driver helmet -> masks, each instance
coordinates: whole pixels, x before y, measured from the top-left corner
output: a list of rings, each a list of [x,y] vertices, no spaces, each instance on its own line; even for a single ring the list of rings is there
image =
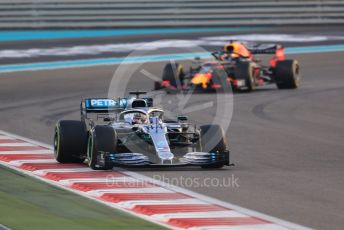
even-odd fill
[[[147,116],[145,114],[139,113],[135,113],[133,117],[132,122],[133,126],[135,124],[143,124],[147,123]]]

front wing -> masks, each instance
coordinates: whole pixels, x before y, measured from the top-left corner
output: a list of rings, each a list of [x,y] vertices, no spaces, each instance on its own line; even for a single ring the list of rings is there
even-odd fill
[[[159,163],[156,163],[149,161],[149,158],[143,154],[139,153],[112,153],[102,152],[100,155],[99,165],[106,164],[111,164],[114,166],[137,167],[170,167],[193,166],[209,166],[217,164],[221,164],[229,166],[233,166],[230,160],[230,151],[226,151],[222,153],[216,153],[194,152],[188,153],[183,156],[176,161],[167,161]]]

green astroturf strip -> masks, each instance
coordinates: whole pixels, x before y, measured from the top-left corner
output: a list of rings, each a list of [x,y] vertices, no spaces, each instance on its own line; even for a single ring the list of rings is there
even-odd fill
[[[71,229],[75,230],[112,229],[119,229],[123,230],[130,229],[138,229],[142,230],[149,229],[166,229],[162,227],[135,217],[120,211],[110,208],[106,206],[64,190],[55,187],[21,174],[13,170],[0,166],[0,223],[10,228],[18,230],[22,229],[29,230],[49,229],[50,230]]]

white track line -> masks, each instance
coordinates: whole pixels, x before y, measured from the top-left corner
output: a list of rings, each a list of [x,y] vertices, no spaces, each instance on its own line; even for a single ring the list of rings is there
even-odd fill
[[[163,221],[167,221],[172,218],[192,218],[211,217],[250,217],[248,216],[243,214],[235,211],[209,211],[207,212],[194,212],[182,213],[162,214],[155,214],[151,216],[152,218],[157,219]]]
[[[32,177],[43,182],[47,183],[51,185],[68,191],[94,201],[115,209],[120,210],[130,215],[138,217],[147,221],[150,222],[157,224],[169,229],[180,230],[180,228],[174,227],[171,226],[163,222],[154,221],[154,220],[150,218],[145,215],[137,213],[133,213],[133,212],[127,209],[121,207],[113,203],[104,201],[92,196],[90,196],[86,193],[82,192],[78,190],[72,189],[63,185],[62,185],[55,181],[47,179],[32,173],[31,171],[27,171],[10,165],[5,162],[0,161],[0,165],[2,165],[13,170],[18,171],[25,175]]]
[[[7,162],[11,165],[19,167],[20,166],[23,164],[28,163],[56,163],[56,160],[52,159],[34,159],[32,160],[14,160],[9,162]]]
[[[84,192],[92,196],[97,197],[98,197],[106,193],[129,193],[127,194],[134,193],[175,193],[174,191],[168,190],[164,188],[158,187],[151,187],[147,188],[126,188],[108,189],[100,189]]]
[[[138,180],[131,177],[121,176],[123,177],[100,178],[83,178],[71,179],[67,179],[59,180],[59,183],[66,185],[73,185],[74,183],[101,182],[105,182],[109,184],[110,187],[112,183],[113,184],[127,182],[129,183],[144,184],[148,182]]]
[[[274,224],[261,224],[257,225],[248,225],[234,226],[228,227],[230,226],[217,226],[199,227],[194,227],[187,229],[190,230],[288,230],[291,228],[281,227],[283,226],[278,226]]]
[[[129,208],[129,209],[134,207],[137,205],[184,205],[189,204],[187,205],[196,204],[211,205],[197,199],[191,198],[188,199],[184,199],[164,200],[142,200],[128,201],[118,202],[117,204],[124,208]]]
[[[37,146],[35,145],[30,143],[24,142],[22,143],[0,143],[0,147],[6,147],[4,146],[9,147],[24,146]]]
[[[44,175],[47,170],[40,170],[34,171],[27,171],[10,165],[6,162],[0,161],[0,165],[2,165],[13,170],[18,171],[25,175],[36,178],[36,179],[54,186],[68,191],[94,201],[115,209],[120,210],[130,215],[135,216],[150,222],[157,224],[166,228],[171,229],[179,230],[181,228],[173,227],[163,222],[155,221],[145,215],[137,213],[133,213],[133,212],[127,209],[121,207],[111,202],[104,201],[92,196],[90,196],[86,193],[67,187],[55,181],[44,178],[36,174]],[[47,148],[52,149],[52,147],[46,144],[42,143],[26,138],[22,137],[0,130],[0,134],[8,135],[14,138],[18,138],[38,145]],[[87,168],[83,169],[52,169],[48,171],[65,172],[81,172],[81,171],[85,172],[94,171],[94,170]]]
[[[17,138],[9,137],[11,136],[0,135],[0,140],[13,140]]]
[[[45,169],[32,171],[33,173],[34,174],[39,176],[43,176],[47,174],[47,173],[62,172],[62,173],[64,172],[68,173],[69,172],[91,172],[95,171],[89,168],[79,168],[71,169],[65,168],[63,169]]]
[[[63,47],[35,48],[23,49],[4,49],[0,50],[0,59],[12,58],[25,58],[53,56],[66,56],[89,55],[97,55],[107,53],[118,53],[122,54],[134,51],[140,48],[148,51],[152,51],[164,48],[179,48],[181,49],[186,47],[190,48],[202,46],[223,46],[225,42],[232,40],[236,40],[256,42],[258,41],[271,42],[293,42],[306,43],[313,42],[339,40],[339,41],[344,40],[343,36],[306,35],[292,34],[240,34],[239,35],[213,36],[202,37],[195,39],[182,40],[178,39],[147,42],[119,43],[109,44],[82,45]]]
[[[0,155],[4,154],[8,155],[6,154],[53,154],[53,152],[52,151],[47,149],[48,150],[41,149],[43,150],[35,150],[19,151],[0,151]]]
[[[53,150],[53,147],[50,145],[40,142],[34,140],[29,138],[27,138],[17,135],[1,130],[0,131],[0,135],[5,136],[7,136],[13,139],[17,139],[25,141],[30,143],[33,144],[44,147],[48,149]]]
[[[248,209],[226,202],[197,193],[186,189],[169,184],[167,188],[176,192],[183,193],[190,196],[207,202],[213,204],[228,208],[249,216],[255,217],[272,222],[272,223],[280,225],[288,229],[307,230],[313,229],[290,222],[274,217],[265,214],[252,210]],[[147,180],[153,183],[161,186],[166,188],[166,183],[162,181],[152,179],[152,178],[134,172],[123,170],[123,172],[135,178],[143,180]]]
[[[115,189],[103,190],[103,189],[86,192],[79,191],[65,186],[58,182],[47,179],[37,175],[44,175],[44,173],[55,170],[65,170],[67,169],[38,170],[34,172],[23,170],[8,164],[9,163],[0,161],[0,164],[21,172],[26,175],[28,175],[50,184],[64,189],[104,204],[134,215],[149,221],[171,229],[180,229],[180,228],[171,226],[164,222],[158,221],[155,219],[139,213],[135,213],[115,203],[103,201],[95,197],[106,193],[136,193],[140,192],[145,193],[162,193],[160,192],[172,193],[176,192],[188,195],[198,202],[204,202],[209,204],[218,205],[234,210],[241,214],[259,218],[268,221],[272,222],[272,224],[255,225],[235,226],[231,227],[227,226],[214,226],[190,228],[188,229],[201,230],[230,229],[246,230],[247,229],[286,229],[309,230],[309,228],[289,222],[273,217],[226,202],[222,201],[200,194],[172,185],[166,186],[166,183],[142,175],[137,173],[124,170],[119,172],[124,173],[136,179],[147,181],[156,185],[160,186],[160,187],[132,189]],[[51,146],[31,140],[27,138],[23,138],[0,130],[0,134],[7,135],[11,137],[27,141],[34,144],[51,149],[53,148]],[[81,170],[79,169],[68,169],[71,170]],[[129,202],[122,202],[123,204]],[[186,199],[179,199],[182,200]]]

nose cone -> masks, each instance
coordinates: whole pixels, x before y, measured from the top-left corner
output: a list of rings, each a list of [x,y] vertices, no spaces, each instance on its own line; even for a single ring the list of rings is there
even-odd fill
[[[149,129],[148,132],[150,135],[150,136],[155,148],[157,156],[159,157],[162,163],[164,163],[164,161],[168,161],[171,162],[171,161],[174,157],[174,155],[171,151],[169,145],[169,143],[167,139],[166,132],[165,128],[158,124],[152,125],[152,128]]]

